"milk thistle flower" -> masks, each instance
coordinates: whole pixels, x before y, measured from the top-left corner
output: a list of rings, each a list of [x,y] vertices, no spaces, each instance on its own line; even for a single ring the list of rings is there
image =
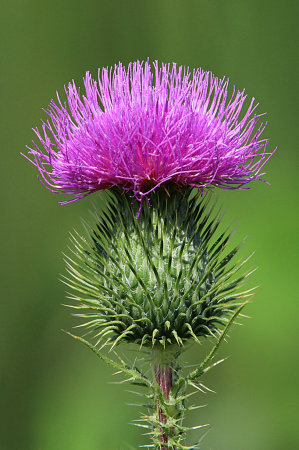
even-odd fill
[[[210,363],[230,327],[252,294],[253,289],[239,291],[250,272],[236,274],[247,260],[232,261],[241,245],[228,252],[224,250],[233,233],[216,234],[222,215],[213,211],[209,190],[216,187],[231,189],[242,188],[251,181],[263,177],[262,168],[272,153],[266,153],[268,140],[260,138],[265,125],[256,126],[261,115],[255,115],[254,98],[241,118],[241,110],[246,98],[244,92],[234,92],[228,101],[228,81],[218,79],[208,72],[197,70],[191,75],[188,69],[163,64],[160,70],[157,64],[135,62],[126,69],[120,64],[112,70],[100,70],[97,84],[88,72],[84,80],[86,95],[82,97],[73,81],[66,90],[68,106],[58,99],[58,105],[52,100],[48,113],[50,120],[43,122],[43,133],[35,130],[43,149],[35,145],[30,151],[41,175],[41,181],[54,193],[71,194],[73,201],[97,191],[104,191],[101,211],[93,213],[94,225],[88,230],[89,240],[76,235],[72,237],[75,259],[67,257],[66,262],[70,277],[64,281],[74,290],[70,297],[84,322],[78,326],[87,327],[93,343],[75,335],[104,361],[128,376],[127,381],[147,388],[145,407],[150,411],[137,425],[147,428],[154,449],[198,449],[199,441],[189,448],[183,443],[189,428],[183,425],[185,414],[191,408],[187,403],[187,389],[190,385],[200,391],[207,389],[198,379],[219,362]],[[194,370],[185,375],[179,358],[189,341],[199,342],[206,337],[213,337],[216,342],[209,354]],[[143,373],[136,361],[130,366],[121,359],[111,359],[105,352],[105,347],[114,352],[119,344],[131,344],[143,349],[153,369],[152,377]]]

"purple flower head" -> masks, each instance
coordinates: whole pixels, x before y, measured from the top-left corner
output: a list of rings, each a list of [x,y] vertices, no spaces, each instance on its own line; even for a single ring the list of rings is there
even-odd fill
[[[194,70],[192,75],[187,68],[165,64],[159,69],[157,61],[153,64],[136,62],[129,65],[127,70],[120,64],[115,66],[114,70],[106,68],[99,71],[98,84],[87,71],[84,81],[86,95],[82,97],[73,80],[66,90],[68,107],[59,100],[56,104],[52,99],[47,113],[51,119],[41,125],[44,133],[34,130],[42,145],[42,151],[35,143],[30,152],[34,157],[33,163],[38,167],[44,183],[53,193],[73,194],[75,200],[98,190],[119,186],[126,190],[132,190],[135,197],[140,200],[156,187],[169,184],[180,186],[190,185],[202,189],[216,186],[231,189],[240,188],[249,182],[262,176],[261,169],[272,153],[266,153],[268,139],[259,139],[266,125],[255,127],[261,116],[253,114],[256,107],[253,98],[244,116],[240,118],[241,109],[246,98],[243,92],[234,92],[228,101],[228,82],[200,69]]]

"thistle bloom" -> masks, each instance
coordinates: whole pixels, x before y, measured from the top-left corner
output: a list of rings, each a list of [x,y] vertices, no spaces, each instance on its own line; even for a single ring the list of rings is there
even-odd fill
[[[43,149],[35,144],[30,153],[34,155],[34,163],[39,169],[44,184],[54,193],[74,194],[74,201],[95,191],[118,186],[131,191],[139,201],[156,187],[171,183],[179,187],[188,185],[202,189],[216,186],[231,189],[240,188],[249,182],[262,176],[261,169],[271,154],[266,152],[268,140],[259,138],[266,125],[255,127],[261,116],[253,114],[256,107],[253,99],[243,117],[239,118],[246,97],[243,92],[234,92],[228,101],[228,81],[218,79],[209,72],[194,70],[192,76],[187,68],[162,63],[162,68],[155,62],[152,69],[150,63],[135,62],[124,69],[121,63],[112,70],[100,69],[98,83],[92,79],[88,71],[84,80],[86,95],[82,97],[74,82],[70,83],[66,91],[68,107],[58,98],[58,103],[51,101],[48,112],[50,120],[43,122],[43,134],[35,130]]]
[[[51,102],[48,112],[50,120],[43,122],[43,134],[35,130],[43,149],[34,144],[30,152],[41,175],[41,182],[54,193],[71,194],[77,200],[95,191],[107,189],[102,198],[106,204],[99,214],[94,213],[95,224],[89,231],[89,243],[79,235],[73,238],[73,256],[66,261],[69,274],[63,281],[73,289],[70,298],[76,303],[72,306],[85,321],[78,326],[85,327],[94,340],[94,344],[76,336],[119,373],[125,373],[127,382],[148,388],[143,405],[150,410],[149,415],[142,415],[140,426],[147,428],[154,450],[180,449],[193,450],[200,445],[200,440],[189,448],[183,444],[188,427],[182,425],[186,412],[194,407],[186,407],[187,390],[191,387],[202,392],[206,388],[198,379],[221,361],[209,364],[234,321],[253,294],[254,289],[240,290],[250,273],[236,274],[247,260],[232,261],[242,244],[227,252],[227,245],[234,232],[216,235],[223,214],[212,215],[214,204],[209,202],[210,195],[202,195],[204,190],[213,187],[237,189],[262,176],[261,169],[272,154],[266,152],[268,140],[259,139],[266,125],[256,126],[261,116],[255,114],[254,98],[245,113],[239,119],[246,96],[238,91],[228,99],[228,81],[218,79],[209,72],[195,70],[192,75],[184,67],[154,64],[135,62],[126,69],[120,64],[113,69],[100,71],[98,83],[87,73],[84,80],[86,95],[82,97],[74,82],[66,88],[67,104]],[[142,348],[153,367],[153,381],[137,367],[138,358],[130,365],[120,359],[118,363],[101,352],[106,345],[112,350],[122,343],[135,344]],[[178,358],[189,341],[199,342],[205,337],[215,337],[216,344],[201,364],[185,376]],[[148,200],[143,207],[142,200],[145,196]],[[194,194],[193,187],[200,191]],[[132,196],[141,203],[132,201]]]

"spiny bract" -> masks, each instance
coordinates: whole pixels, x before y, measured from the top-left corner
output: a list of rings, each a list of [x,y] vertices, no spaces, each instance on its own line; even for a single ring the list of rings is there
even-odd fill
[[[100,342],[114,346],[123,341],[149,346],[183,345],[183,341],[217,334],[246,296],[250,295],[249,291],[240,293],[236,291],[249,273],[242,274],[235,279],[234,275],[245,261],[231,264],[231,260],[239,249],[240,245],[224,257],[223,251],[232,234],[223,233],[216,240],[215,233],[221,219],[220,212],[211,220],[211,212],[216,203],[211,204],[209,193],[202,198],[199,193],[193,194],[191,187],[179,192],[170,186],[168,191],[160,188],[150,194],[150,205],[144,201],[138,218],[139,202],[132,203],[129,193],[125,193],[118,187],[104,193],[108,201],[100,217],[96,217],[96,227],[90,234],[91,242],[89,246],[84,239],[73,239],[79,263],[68,258],[68,270],[73,278],[65,282],[84,296],[72,295],[79,303],[75,308],[88,311],[77,316],[89,319],[82,326],[86,326]]]

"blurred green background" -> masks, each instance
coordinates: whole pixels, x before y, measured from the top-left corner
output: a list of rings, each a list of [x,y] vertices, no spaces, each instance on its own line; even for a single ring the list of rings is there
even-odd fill
[[[147,58],[210,70],[218,77],[230,77],[230,85],[243,89],[260,103],[259,112],[266,112],[269,124],[263,136],[271,138],[269,149],[279,148],[266,167],[266,177],[271,186],[256,181],[248,191],[219,192],[220,202],[228,207],[224,223],[240,220],[235,243],[249,233],[246,251],[257,251],[252,262],[260,268],[251,278],[250,285],[260,284],[262,289],[245,311],[252,319],[243,319],[244,327],[235,327],[219,355],[232,357],[204,378],[206,384],[218,393],[199,396],[197,401],[208,406],[189,417],[190,424],[211,423],[213,427],[203,441],[201,449],[228,450],[293,450],[299,448],[299,393],[298,334],[299,328],[298,279],[298,130],[299,2],[295,0],[129,0],[50,0],[0,0],[1,172],[1,227],[0,430],[0,450],[119,450],[126,441],[136,447],[147,442],[138,429],[129,425],[130,420],[138,417],[138,410],[124,404],[133,400],[123,386],[108,384],[112,372],[86,348],[63,333],[61,329],[71,330],[76,322],[61,304],[65,302],[65,287],[57,278],[65,270],[61,252],[67,252],[68,234],[73,227],[81,231],[80,216],[87,219],[92,197],[66,206],[57,205],[60,199],[46,190],[37,180],[37,170],[19,155],[35,136],[30,129],[38,125],[57,89],[63,97],[63,86],[73,79],[80,85],[87,69],[96,77],[98,68]],[[205,348],[195,348],[190,353],[190,362],[203,357]]]

